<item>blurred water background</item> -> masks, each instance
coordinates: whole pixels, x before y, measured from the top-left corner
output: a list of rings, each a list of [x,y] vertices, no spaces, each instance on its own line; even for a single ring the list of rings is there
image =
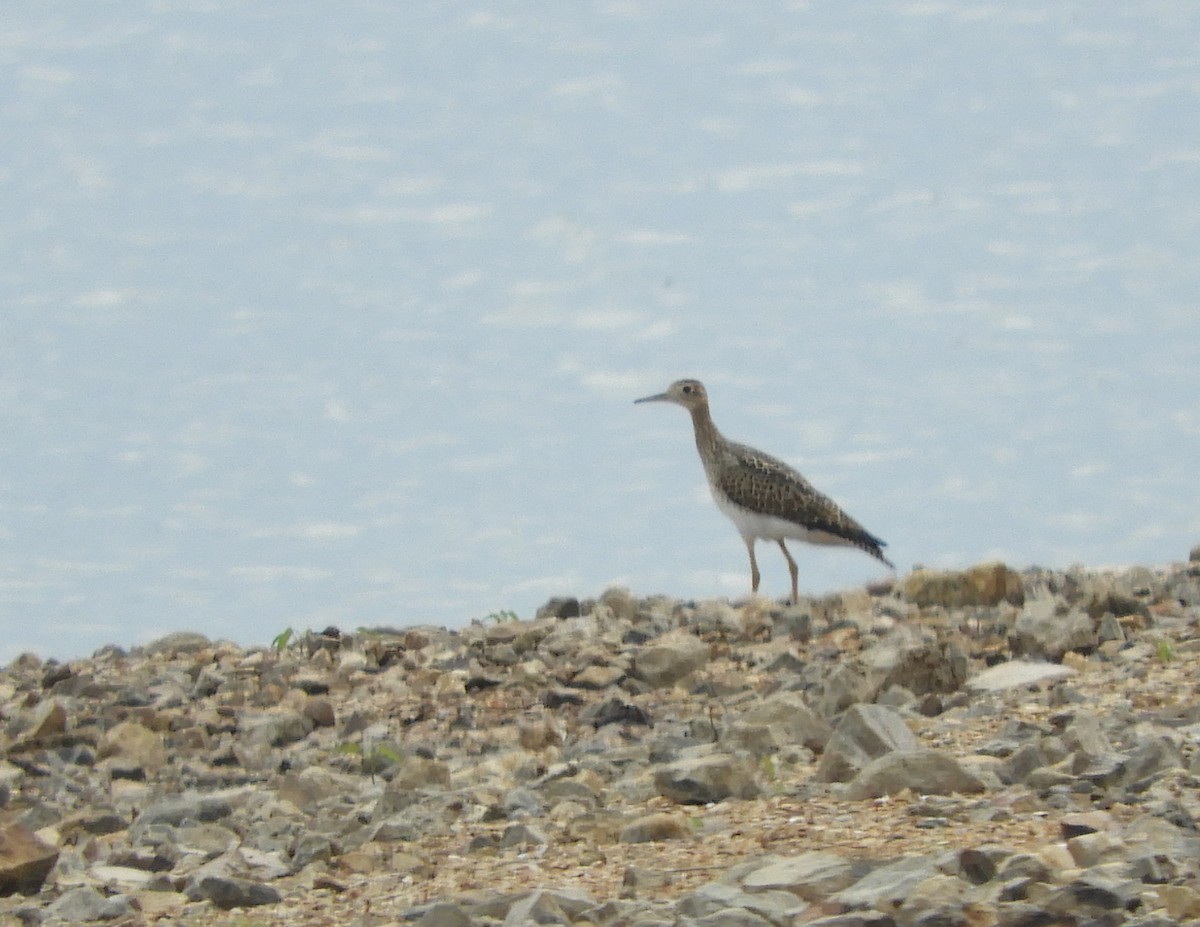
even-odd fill
[[[612,583],[681,597],[744,596],[749,583],[742,541],[710,502],[682,410],[630,404],[682,375],[704,378],[724,433],[788,459],[887,542],[896,565],[959,566],[998,556],[1017,566],[1153,564],[1182,559],[1200,538],[1200,254],[1200,6],[1191,0],[724,4],[711,2],[296,2],[63,1],[9,6],[0,33],[0,660],[26,650],[65,658],[182,629],[262,644],[284,629],[462,623],[506,610],[528,617],[551,594],[596,595]],[[879,565],[855,552],[799,549],[802,589],[815,594],[880,576]],[[777,550],[761,548],[765,592],[785,596],[788,572]]]

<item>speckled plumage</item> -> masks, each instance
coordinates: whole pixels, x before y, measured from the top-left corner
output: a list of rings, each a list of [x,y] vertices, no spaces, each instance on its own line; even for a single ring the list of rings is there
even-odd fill
[[[691,412],[697,448],[716,504],[734,523],[745,541],[751,562],[752,592],[757,592],[760,578],[753,546],[757,538],[777,541],[788,563],[794,602],[798,597],[798,570],[783,540],[795,539],[814,544],[855,546],[891,567],[882,550],[884,542],[870,533],[793,468],[773,456],[723,438],[712,420],[705,388],[698,380],[679,380],[662,393],[646,397],[636,402],[663,401],[677,403]]]

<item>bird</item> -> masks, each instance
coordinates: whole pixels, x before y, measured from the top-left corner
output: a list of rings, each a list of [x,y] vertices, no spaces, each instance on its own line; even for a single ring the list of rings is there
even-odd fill
[[[868,531],[790,465],[760,450],[725,439],[711,417],[708,394],[699,379],[680,379],[663,392],[638,399],[634,403],[667,402],[683,406],[691,415],[696,445],[714,501],[723,513],[732,520],[747,547],[751,570],[752,595],[757,595],[761,577],[754,551],[757,539],[776,540],[788,564],[793,605],[798,602],[798,567],[784,541],[789,538],[812,544],[857,547],[894,570],[894,564],[882,553],[886,543]]]

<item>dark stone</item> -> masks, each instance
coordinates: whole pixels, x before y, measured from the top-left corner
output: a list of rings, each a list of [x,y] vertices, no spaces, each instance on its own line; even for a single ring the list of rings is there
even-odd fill
[[[647,726],[652,726],[652,721],[649,715],[639,707],[618,697],[612,697],[583,711],[580,716],[582,720],[593,725],[596,729],[609,724],[633,724]]]
[[[574,597],[554,597],[536,611],[536,619],[541,619],[549,617],[563,619],[582,616],[582,611],[579,600]]]
[[[277,903],[283,899],[280,892],[272,886],[246,879],[216,876],[205,876],[188,886],[186,894],[189,900],[194,901],[206,900],[223,910],[251,907]]]
[[[542,704],[549,709],[555,709],[567,705],[579,706],[584,704],[585,700],[582,695],[574,691],[562,689],[552,689],[545,692],[542,697]]]
[[[977,885],[985,883],[994,878],[997,870],[996,862],[989,854],[975,849],[965,849],[959,855],[959,866],[962,873],[968,880]]]

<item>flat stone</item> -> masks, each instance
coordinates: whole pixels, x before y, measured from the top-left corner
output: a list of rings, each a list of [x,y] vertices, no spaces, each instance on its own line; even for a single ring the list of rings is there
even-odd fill
[[[626,676],[626,671],[623,667],[614,665],[594,665],[585,668],[571,678],[569,685],[576,688],[596,690],[605,689],[618,683]]]
[[[1054,682],[1075,675],[1076,671],[1063,665],[1041,661],[1014,660],[1002,663],[981,671],[968,679],[966,684],[968,688],[977,691],[999,691]]]
[[[700,927],[771,927],[773,922],[752,911],[739,907],[732,907],[713,912],[697,919],[696,924]]]
[[[723,882],[711,882],[681,898],[677,906],[679,913],[692,918],[703,918],[734,909],[743,909],[774,924],[792,924],[809,906],[794,894],[783,890],[769,890],[749,892],[736,885]]]
[[[20,822],[12,822],[0,828],[0,895],[23,894],[34,894],[38,892],[58,859],[59,851],[43,841]]]
[[[229,816],[233,810],[231,802],[223,796],[189,793],[178,797],[163,799],[150,805],[143,810],[134,823],[133,830],[139,833],[144,832],[150,825],[162,823],[176,825],[189,821],[196,822],[213,822]]]
[[[939,795],[980,793],[986,790],[986,783],[948,754],[929,749],[920,748],[915,750],[897,751],[878,758],[862,769],[848,785],[846,795],[852,800],[862,800],[896,794],[906,789],[918,794]]]
[[[826,851],[811,851],[794,856],[779,858],[751,871],[742,877],[741,884],[747,892],[778,890],[787,891],[807,901],[817,901],[849,887],[855,880],[852,864],[842,857]]]
[[[937,862],[931,857],[909,857],[879,866],[846,888],[832,895],[831,900],[848,908],[874,908],[878,910],[895,910],[907,899],[917,885],[937,873]]]

